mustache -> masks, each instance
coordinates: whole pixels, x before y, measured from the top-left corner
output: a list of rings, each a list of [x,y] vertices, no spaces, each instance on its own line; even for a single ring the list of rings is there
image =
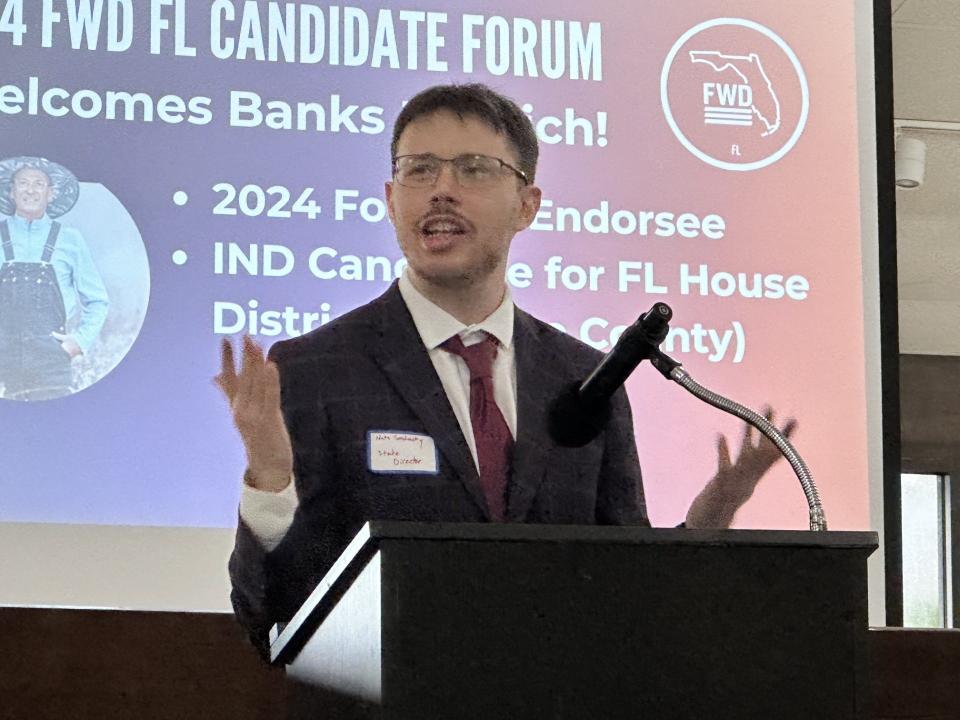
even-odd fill
[[[432,209],[420,217],[417,222],[417,227],[422,228],[429,222],[435,219],[439,218],[456,221],[469,231],[473,231],[473,224],[450,206],[438,205],[431,208]]]

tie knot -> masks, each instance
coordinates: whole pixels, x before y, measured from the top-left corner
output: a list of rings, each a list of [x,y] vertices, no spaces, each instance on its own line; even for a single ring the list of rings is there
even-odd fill
[[[459,335],[455,335],[444,342],[441,346],[444,350],[459,356],[464,360],[470,372],[471,379],[492,377],[492,366],[498,350],[498,342],[494,336],[484,332],[484,340],[466,347]]]

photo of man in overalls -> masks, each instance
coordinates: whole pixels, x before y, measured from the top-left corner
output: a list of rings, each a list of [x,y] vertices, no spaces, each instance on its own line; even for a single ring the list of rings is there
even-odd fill
[[[72,359],[88,352],[100,332],[108,313],[109,303],[106,288],[81,233],[54,220],[70,210],[79,198],[79,184],[74,174],[60,165],[38,157],[20,157],[0,161],[0,212],[10,217],[0,220],[0,398],[27,401],[49,400],[72,393]]]

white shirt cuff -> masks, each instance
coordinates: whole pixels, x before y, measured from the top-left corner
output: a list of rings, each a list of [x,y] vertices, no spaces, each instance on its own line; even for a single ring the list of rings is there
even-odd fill
[[[268,552],[277,547],[293,522],[295,512],[299,503],[294,483],[291,477],[291,482],[282,491],[276,492],[260,490],[243,483],[239,509],[239,515],[254,535]]]

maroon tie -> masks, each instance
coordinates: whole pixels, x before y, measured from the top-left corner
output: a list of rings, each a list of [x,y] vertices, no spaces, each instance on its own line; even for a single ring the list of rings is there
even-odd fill
[[[505,495],[510,465],[510,457],[513,445],[513,438],[501,412],[495,401],[492,378],[492,366],[498,350],[498,343],[495,337],[487,334],[484,340],[466,348],[458,334],[441,344],[442,348],[461,357],[465,362],[470,372],[470,414],[478,457],[480,482],[484,492],[491,517],[494,521],[502,521],[505,513]]]

